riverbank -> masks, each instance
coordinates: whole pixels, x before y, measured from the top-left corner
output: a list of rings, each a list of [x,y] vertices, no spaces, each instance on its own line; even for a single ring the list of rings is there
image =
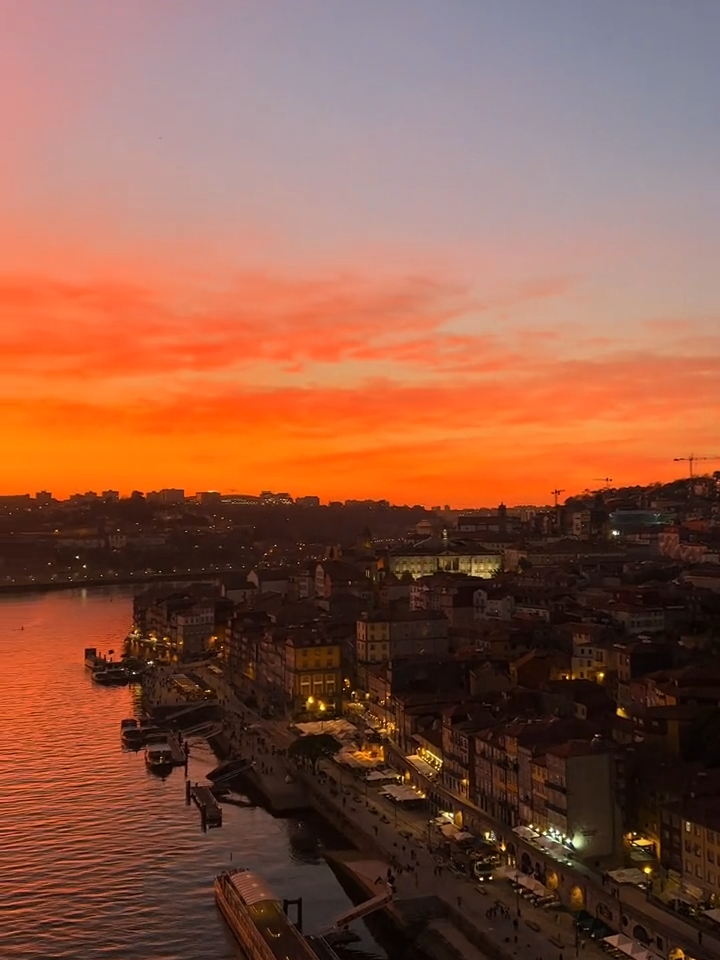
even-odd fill
[[[201,665],[193,669],[215,689],[226,716],[226,732],[234,752],[254,760],[261,774],[275,778],[289,774],[302,785],[310,805],[355,848],[328,854],[328,860],[336,871],[343,874],[365,898],[377,879],[387,876],[388,869],[395,878],[396,898],[382,909],[390,922],[425,953],[439,960],[461,956],[499,960],[558,960],[574,949],[584,947],[588,960],[605,956],[593,942],[578,942],[570,914],[548,912],[521,901],[504,880],[483,886],[452,871],[448,862],[430,847],[426,817],[422,825],[404,817],[384,796],[355,780],[330,760],[320,762],[317,774],[288,763],[284,753],[295,737],[285,723],[261,720],[238,698],[226,681]],[[368,881],[367,871],[378,873]],[[430,902],[436,905],[434,910],[427,909]]]
[[[238,571],[213,571],[191,571],[186,574],[170,573],[166,574],[138,575],[131,574],[114,577],[97,577],[70,581],[24,582],[20,583],[0,584],[0,595],[23,595],[37,593],[50,593],[71,591],[81,589],[91,589],[136,586],[143,587],[155,583],[184,584],[194,582],[217,582],[225,575],[232,576]]]

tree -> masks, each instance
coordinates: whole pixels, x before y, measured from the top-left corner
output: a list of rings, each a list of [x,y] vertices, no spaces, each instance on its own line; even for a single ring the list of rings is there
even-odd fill
[[[322,758],[335,756],[340,747],[339,743],[331,734],[322,733],[308,735],[295,740],[288,749],[288,757],[301,763],[310,765],[314,774],[317,770],[317,765]]]

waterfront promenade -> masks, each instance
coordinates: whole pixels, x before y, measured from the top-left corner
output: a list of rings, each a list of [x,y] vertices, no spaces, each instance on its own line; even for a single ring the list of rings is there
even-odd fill
[[[464,926],[476,942],[484,945],[483,953],[526,960],[559,960],[581,952],[589,960],[607,956],[593,941],[576,940],[572,918],[565,912],[551,912],[534,907],[519,897],[505,880],[482,886],[472,878],[455,876],[440,856],[428,847],[427,817],[410,818],[373,788],[355,780],[329,759],[319,764],[320,777],[308,777],[300,770],[292,770],[307,786],[317,809],[368,855],[359,861],[350,858],[344,863],[346,874],[358,870],[357,885],[366,888],[369,875],[375,873],[369,884],[386,877],[390,866],[395,871],[397,900],[406,901],[436,897],[447,904],[449,919],[430,921],[430,928],[466,957],[478,955],[478,948],[460,929]],[[233,747],[275,777],[284,777],[288,762],[272,748],[284,750],[295,738],[285,724],[261,719],[251,712],[223,679],[204,669],[201,676],[214,686],[233,726],[230,735]],[[253,729],[243,729],[249,718]],[[497,903],[505,909],[491,911]]]
[[[563,911],[557,914],[533,907],[517,895],[506,881],[494,881],[485,888],[470,878],[454,875],[446,864],[439,863],[437,852],[428,849],[428,812],[413,814],[399,807],[328,759],[318,766],[324,777],[310,777],[301,770],[296,772],[313,798],[313,805],[349,838],[383,864],[393,860],[405,868],[412,848],[414,869],[398,874],[398,897],[438,896],[461,921],[475,923],[480,938],[492,937],[496,951],[529,960],[556,960],[576,954],[606,956],[593,941],[577,940],[571,916]],[[266,776],[268,789],[287,772],[287,761],[274,751],[283,750],[296,739],[286,722],[259,719],[236,695],[224,678],[201,666],[197,670],[217,693],[219,702],[226,710],[232,749],[255,760],[260,778]],[[710,933],[704,933],[700,944],[694,931],[682,918],[657,907],[638,890],[621,888],[618,897],[624,914],[629,908],[635,918],[627,921],[624,930],[632,930],[633,923],[646,921],[683,948],[687,957],[720,959],[720,941]],[[484,916],[496,899],[510,914],[510,926],[501,918]],[[580,863],[569,868],[589,885],[600,882]],[[243,730],[249,722],[253,729]],[[512,920],[518,919],[517,931]]]

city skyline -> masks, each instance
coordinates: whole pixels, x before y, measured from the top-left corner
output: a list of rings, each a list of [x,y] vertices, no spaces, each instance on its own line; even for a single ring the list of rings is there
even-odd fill
[[[78,0],[58,10],[35,0],[9,6],[0,45],[0,119],[7,134],[0,205],[5,241],[0,283],[1,433],[7,452],[2,486],[8,493],[49,488],[62,497],[87,488],[155,489],[171,474],[184,489],[291,489],[330,499],[379,499],[423,503],[547,503],[554,487],[577,492],[612,476],[614,485],[670,480],[682,472],[674,458],[720,454],[720,351],[715,253],[720,242],[714,181],[720,150],[715,114],[720,71],[713,46],[720,10],[711,0],[683,9],[671,2],[531,3],[442,4],[421,0],[341,7],[317,0],[258,6],[221,0],[96,5]]]

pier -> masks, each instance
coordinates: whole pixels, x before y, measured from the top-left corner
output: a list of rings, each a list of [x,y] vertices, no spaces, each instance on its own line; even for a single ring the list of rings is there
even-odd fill
[[[186,803],[194,802],[200,811],[202,825],[204,830],[211,827],[220,827],[222,823],[222,809],[209,787],[201,784],[193,784],[188,780],[186,784]]]
[[[187,744],[181,744],[179,737],[174,734],[168,734],[166,738],[167,743],[172,755],[172,761],[175,766],[182,766],[187,767],[189,750]]]

